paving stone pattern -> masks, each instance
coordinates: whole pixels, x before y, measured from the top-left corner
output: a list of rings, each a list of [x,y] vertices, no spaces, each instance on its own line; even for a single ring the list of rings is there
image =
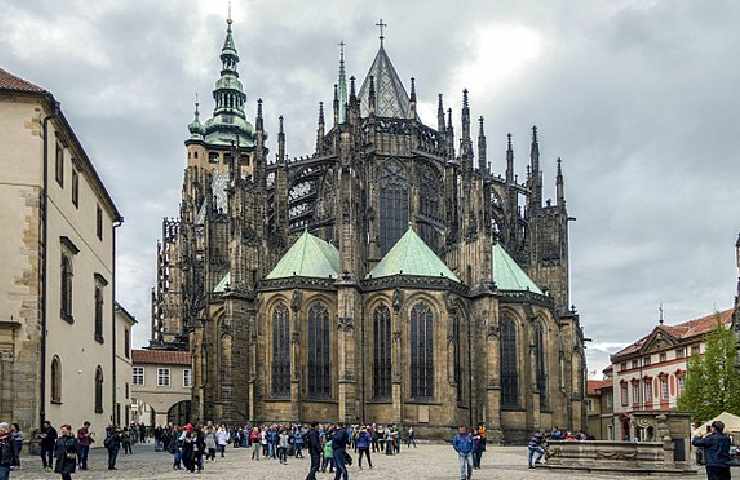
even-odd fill
[[[261,460],[257,462],[251,460],[251,450],[227,447],[225,459],[217,458],[216,463],[208,462],[201,475],[192,475],[185,471],[172,471],[172,455],[154,452],[152,445],[136,445],[133,455],[120,455],[116,471],[106,471],[106,457],[104,449],[95,449],[91,454],[91,470],[74,474],[73,479],[167,480],[200,477],[228,480],[301,480],[305,479],[310,462],[308,458],[300,459],[289,457],[288,465],[280,465],[277,460]],[[364,464],[361,472],[356,463],[357,455],[351,452],[354,461],[350,469],[350,479],[355,480],[378,480],[383,479],[406,480],[457,480],[459,476],[456,456],[449,445],[429,444],[409,449],[403,448],[400,455],[388,457],[382,454],[371,454],[375,469],[369,470]],[[482,461],[482,469],[474,472],[473,479],[514,480],[522,479],[573,480],[605,480],[610,479],[633,480],[657,477],[577,473],[573,472],[554,472],[544,469],[528,470],[526,447],[494,447],[487,450]],[[26,480],[59,479],[60,475],[42,472],[39,458],[23,457],[24,469],[11,473],[11,480]],[[318,473],[317,480],[331,480],[335,475]],[[697,480],[705,480],[705,474],[701,473],[690,478]]]

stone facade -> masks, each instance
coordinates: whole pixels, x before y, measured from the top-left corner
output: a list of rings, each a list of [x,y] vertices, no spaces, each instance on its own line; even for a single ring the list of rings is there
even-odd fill
[[[245,120],[245,102],[230,18],[221,58],[223,68],[214,90],[214,116],[201,124],[198,103],[186,144],[187,158],[179,219],[165,219],[158,249],[158,281],[152,292],[152,349],[190,349],[193,362],[193,420],[244,421],[311,420],[374,421],[413,424],[420,435],[446,436],[455,425],[486,422],[495,440],[523,441],[532,429],[554,427],[578,430],[585,428],[585,357],[580,319],[568,301],[568,218],[560,161],[556,171],[557,204],[542,199],[542,174],[536,127],[532,129],[529,176],[523,183],[516,177],[511,136],[507,143],[505,177],[493,175],[488,157],[482,116],[478,121],[477,150],[473,145],[468,91],[464,91],[459,148],[454,135],[451,109],[445,110],[439,94],[437,129],[424,125],[417,116],[414,79],[408,96],[382,44],[358,93],[353,76],[347,81],[343,56],[334,90],[333,123],[327,122],[320,104],[314,154],[290,160],[285,156],[285,125],[280,117],[276,162],[269,162],[260,99],[253,124]],[[419,240],[410,255],[411,270],[434,264],[448,274],[389,268],[391,251],[409,231]],[[319,249],[305,261],[319,268],[311,271],[302,260],[286,270],[280,267],[296,244]],[[432,328],[411,332],[416,308]],[[382,389],[373,383],[382,377]]]
[[[50,93],[0,69],[0,167],[0,200],[4,207],[0,213],[0,241],[4,246],[0,258],[3,267],[0,282],[0,418],[19,422],[26,433],[36,429],[42,420],[79,425],[89,419],[96,431],[101,431],[112,420],[116,395],[114,367],[116,337],[114,315],[115,275],[115,229],[122,219],[75,134]]]
[[[133,326],[137,324],[136,319],[123,307],[119,304],[116,304],[115,314],[117,331],[116,338],[117,345],[116,352],[116,403],[114,415],[118,425],[129,425],[133,419],[131,413],[132,407],[131,385],[133,372],[132,367],[131,333]]]
[[[190,406],[192,382],[191,354],[185,351],[132,350],[132,376],[128,378],[131,383],[130,388],[130,394],[133,412],[131,421],[142,422],[148,426],[165,426],[170,423],[181,424],[190,417]]]

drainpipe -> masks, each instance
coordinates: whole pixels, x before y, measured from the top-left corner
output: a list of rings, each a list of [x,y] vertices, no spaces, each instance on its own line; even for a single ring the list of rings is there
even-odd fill
[[[112,423],[115,427],[119,426],[116,407],[117,405],[117,393],[116,389],[117,385],[116,368],[117,339],[116,324],[116,314],[115,310],[116,300],[116,229],[120,227],[122,223],[121,219],[113,222],[111,230],[112,246],[112,299],[111,303],[112,321]]]
[[[48,179],[48,121],[57,117],[59,113],[59,103],[55,101],[52,95],[48,93],[47,100],[52,104],[52,113],[45,116],[42,123],[43,139],[43,209],[41,213],[42,217],[39,227],[41,231],[39,237],[41,241],[39,248],[39,258],[38,279],[40,286],[40,295],[39,308],[41,331],[40,360],[40,394],[39,429],[45,420],[46,408],[46,342],[47,334],[46,327],[47,323],[46,312],[46,249],[47,243]]]

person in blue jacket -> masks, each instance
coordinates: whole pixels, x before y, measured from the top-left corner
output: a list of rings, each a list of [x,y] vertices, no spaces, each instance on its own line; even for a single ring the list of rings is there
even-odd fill
[[[692,440],[692,444],[697,447],[704,448],[705,466],[708,480],[731,480],[730,463],[730,438],[722,432],[725,426],[723,422],[719,421],[714,421],[711,425],[711,433],[703,437],[696,437]]]
[[[454,436],[452,442],[453,447],[458,456],[460,468],[460,480],[470,480],[473,468],[473,459],[472,455],[473,449],[473,438],[467,431],[466,426],[459,426],[459,433]]]

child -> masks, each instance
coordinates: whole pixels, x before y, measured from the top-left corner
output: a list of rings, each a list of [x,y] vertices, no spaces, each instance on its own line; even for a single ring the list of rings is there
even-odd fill
[[[329,468],[329,474],[333,473],[333,466],[334,464],[332,442],[329,438],[324,445],[324,452],[322,465],[321,469],[322,473],[326,473],[327,465]]]

